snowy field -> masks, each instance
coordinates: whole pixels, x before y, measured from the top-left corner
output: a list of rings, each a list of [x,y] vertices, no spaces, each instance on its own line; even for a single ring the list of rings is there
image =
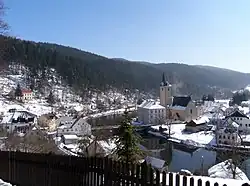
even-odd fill
[[[184,132],[185,126],[185,124],[172,124],[171,127],[171,138],[179,140],[189,141],[191,143],[199,145],[215,144],[215,136],[212,131],[205,132],[203,131],[194,133],[190,133]],[[153,129],[158,130],[160,126],[152,126]],[[163,128],[169,128],[165,125],[162,125]],[[168,131],[165,131],[166,134],[168,134]]]

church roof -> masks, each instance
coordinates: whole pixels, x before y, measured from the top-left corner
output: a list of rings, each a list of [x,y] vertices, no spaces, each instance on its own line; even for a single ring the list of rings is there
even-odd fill
[[[187,107],[188,104],[191,100],[191,96],[175,96],[174,95],[173,100],[172,106],[176,106]]]

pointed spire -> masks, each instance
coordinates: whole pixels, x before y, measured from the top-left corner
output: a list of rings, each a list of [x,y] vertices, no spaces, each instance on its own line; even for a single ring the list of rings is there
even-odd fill
[[[165,73],[163,71],[162,78],[162,83],[165,84],[166,82],[165,77]]]

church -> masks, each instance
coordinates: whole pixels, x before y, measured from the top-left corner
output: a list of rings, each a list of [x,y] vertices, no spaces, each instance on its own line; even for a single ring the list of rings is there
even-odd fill
[[[167,81],[166,80],[165,75],[163,72],[162,81],[160,85],[160,105],[164,106],[166,109],[167,115],[166,113],[167,118],[175,120],[186,121],[190,121],[198,118],[199,114],[199,108],[192,99],[191,96],[176,96],[175,93],[174,86],[173,86]]]

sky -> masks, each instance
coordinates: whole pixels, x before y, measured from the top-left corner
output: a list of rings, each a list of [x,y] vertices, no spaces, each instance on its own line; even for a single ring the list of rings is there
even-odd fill
[[[56,43],[70,46],[109,57],[123,58],[131,60],[159,63],[172,62],[215,66],[232,69],[243,72],[250,72],[250,0],[203,0],[40,0],[5,0],[5,5],[9,8],[6,12],[5,18],[11,27],[10,34],[23,39]]]

